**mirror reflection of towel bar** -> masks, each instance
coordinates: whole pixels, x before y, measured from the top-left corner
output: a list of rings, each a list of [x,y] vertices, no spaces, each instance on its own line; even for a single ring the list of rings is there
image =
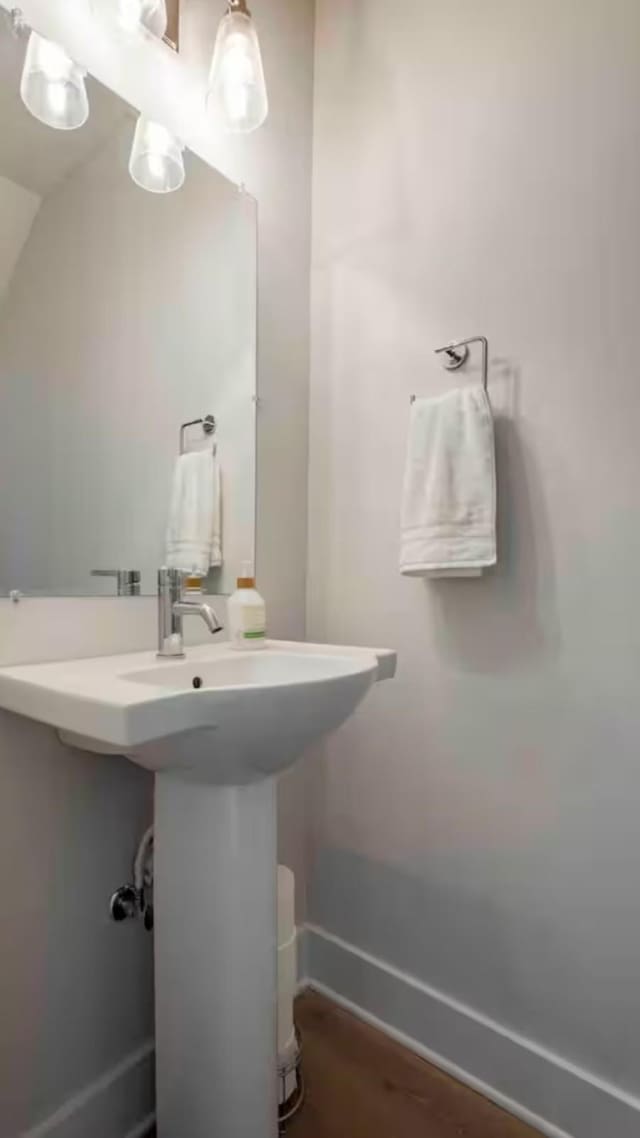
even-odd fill
[[[488,339],[482,335],[460,341],[456,341],[434,350],[437,355],[445,354],[444,366],[449,370],[456,370],[460,368],[467,362],[469,355],[469,346],[479,342],[482,346],[482,385],[485,391],[488,392]],[[411,396],[410,402],[414,402],[416,398],[415,394]]]
[[[209,436],[215,433],[216,427],[216,422],[215,417],[211,414],[207,414],[206,416],[183,423],[180,428],[179,447],[179,454],[185,453],[185,432],[189,427],[202,424],[202,428],[205,435]]]

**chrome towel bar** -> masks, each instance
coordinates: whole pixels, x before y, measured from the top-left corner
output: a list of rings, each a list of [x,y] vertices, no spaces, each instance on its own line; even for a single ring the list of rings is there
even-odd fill
[[[185,453],[185,432],[189,427],[202,424],[202,428],[205,435],[209,436],[215,433],[216,427],[216,422],[215,418],[212,414],[208,414],[203,417],[188,421],[182,424],[180,428],[179,445],[179,454]]]
[[[482,335],[452,342],[435,350],[435,354],[446,356],[443,362],[446,370],[456,370],[460,368],[467,362],[469,355],[469,346],[478,343],[482,345],[482,385],[485,391],[488,392],[488,339]],[[411,395],[411,403],[415,400],[417,396]]]

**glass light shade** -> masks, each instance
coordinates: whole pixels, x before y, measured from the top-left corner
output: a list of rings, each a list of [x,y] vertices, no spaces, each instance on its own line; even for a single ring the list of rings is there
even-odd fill
[[[140,115],[136,126],[129,163],[129,172],[134,182],[143,189],[155,193],[168,193],[180,189],[185,179],[185,171],[183,157],[183,148],[171,133],[162,125]]]
[[[258,37],[252,20],[247,11],[228,11],[219,25],[210,72],[207,99],[208,110],[230,132],[246,133],[255,130],[265,121],[268,113],[268,100]]]
[[[129,33],[134,33],[142,26],[154,35],[162,38],[165,34],[167,26],[167,17],[166,0],[114,0],[117,20],[120,26]]]
[[[61,46],[31,31],[27,48],[20,86],[21,97],[26,107],[35,118],[52,128],[64,130],[77,129],[85,123],[90,112],[85,83],[86,71],[73,62]]]

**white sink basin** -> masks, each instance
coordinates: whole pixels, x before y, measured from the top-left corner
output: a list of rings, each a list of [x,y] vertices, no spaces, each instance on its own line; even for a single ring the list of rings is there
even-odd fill
[[[219,652],[213,658],[199,659],[191,658],[173,664],[160,661],[151,668],[128,674],[127,680],[153,687],[169,688],[175,691],[193,691],[195,677],[201,680],[201,689],[222,688],[243,688],[248,691],[258,686],[280,686],[328,679],[346,674],[345,661],[350,662],[344,655],[332,656],[330,647],[321,654],[286,649],[275,645],[263,650],[248,652]]]
[[[341,724],[351,713],[376,679],[394,674],[395,653],[363,649],[271,641],[260,651],[240,653],[223,644],[191,648],[186,659],[178,661],[159,659],[150,652],[0,669],[0,706],[57,727],[66,743],[102,753],[123,753],[142,766],[193,781],[240,785],[278,772],[295,761],[309,743]]]
[[[190,649],[184,661],[159,660],[152,652],[0,669],[0,707],[51,725],[70,744],[103,753],[123,754],[155,772],[154,867],[157,1121],[159,1138],[277,1138],[275,1023],[277,822],[275,774],[295,761],[309,744],[345,721],[376,680],[394,676],[395,652],[270,641],[263,650],[240,654],[224,644]]]

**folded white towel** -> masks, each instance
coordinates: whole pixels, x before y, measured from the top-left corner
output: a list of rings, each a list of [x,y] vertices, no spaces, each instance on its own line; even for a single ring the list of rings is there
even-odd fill
[[[400,570],[404,575],[448,577],[480,575],[483,569],[496,563],[496,487],[493,419],[487,394],[482,387],[465,387],[434,399],[417,399],[412,403],[402,506]]]
[[[176,461],[166,538],[166,566],[204,577],[211,568],[222,564],[221,539],[220,475],[218,462],[211,448],[181,455]]]

